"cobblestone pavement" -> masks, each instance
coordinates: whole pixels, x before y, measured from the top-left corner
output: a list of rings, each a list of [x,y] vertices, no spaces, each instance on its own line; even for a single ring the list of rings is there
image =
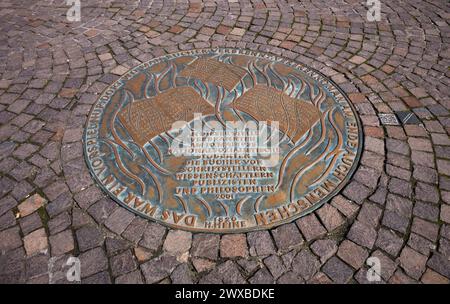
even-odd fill
[[[66,19],[67,6],[64,1],[3,0],[0,4],[0,218],[0,283],[49,283],[49,272],[53,281],[64,282],[56,275],[70,255],[80,257],[82,283],[292,283],[367,282],[368,257],[380,258],[382,282],[395,283],[417,282],[430,283],[448,283],[450,276],[450,96],[449,92],[450,34],[450,8],[447,0],[414,0],[382,1],[382,21],[368,23],[363,0],[257,1],[158,1],[116,1],[82,0],[81,22],[70,23]],[[340,85],[356,106],[364,126],[365,144],[360,166],[348,186],[336,197],[313,214],[272,230],[230,235],[197,234],[169,229],[136,216],[104,196],[94,184],[83,159],[81,137],[87,113],[99,94],[129,68],[157,56],[176,51],[216,46],[239,47],[281,55],[316,68]],[[421,124],[389,125],[381,113],[390,114],[396,111],[413,111]]]

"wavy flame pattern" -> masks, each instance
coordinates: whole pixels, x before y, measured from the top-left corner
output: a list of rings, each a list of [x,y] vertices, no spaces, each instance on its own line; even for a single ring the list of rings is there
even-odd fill
[[[166,126],[173,121],[162,121],[149,138],[139,141],[133,133],[142,129],[143,123],[148,117],[143,110],[136,116],[132,109],[146,100],[152,108],[168,108],[176,113],[172,117],[184,117],[188,122],[187,128],[192,128],[193,120],[188,111],[200,110],[206,112],[201,120],[204,126],[213,129],[207,124],[213,121],[217,121],[224,125],[229,120],[248,122],[266,120],[271,121],[280,116],[282,127],[278,130],[269,130],[268,139],[276,132],[280,132],[282,153],[279,165],[274,168],[276,175],[274,182],[277,190],[287,194],[287,198],[293,201],[324,180],[342,156],[344,149],[345,129],[342,122],[343,113],[322,87],[307,81],[307,77],[289,66],[259,58],[241,55],[212,53],[204,55],[191,55],[164,61],[142,70],[114,94],[103,118],[101,136],[103,140],[102,149],[109,168],[116,168],[115,174],[128,183],[133,190],[144,198],[164,207],[179,212],[193,212],[204,220],[219,216],[245,216],[286,202],[272,194],[243,194],[234,201],[220,201],[213,198],[196,195],[185,197],[174,195],[178,183],[173,176],[185,163],[169,153],[169,147],[179,133]],[[175,109],[163,98],[153,102],[157,96],[162,96],[175,88],[192,90],[204,104],[197,108],[190,107]],[[280,93],[271,102],[271,107],[278,106],[277,111],[284,114],[273,115],[270,107],[264,108],[267,104],[251,104],[250,98],[244,106],[243,98],[260,86]],[[314,117],[303,133],[294,133],[296,120],[291,117],[300,117],[306,113],[297,112],[294,116],[292,112],[301,103],[305,104],[310,117]],[[210,71],[199,71],[205,62],[213,63],[216,72],[225,73],[227,69],[232,71],[231,78],[222,75],[214,80],[214,73]],[[300,182],[305,179],[309,181],[308,186]],[[251,105],[253,110],[247,111]]]

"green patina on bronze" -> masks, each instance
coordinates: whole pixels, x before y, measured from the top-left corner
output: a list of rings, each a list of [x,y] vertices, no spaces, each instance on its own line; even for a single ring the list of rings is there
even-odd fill
[[[176,53],[157,58],[135,67],[104,91],[93,107],[89,115],[83,139],[86,160],[92,174],[103,190],[119,203],[137,214],[173,227],[193,231],[227,233],[270,228],[293,220],[311,212],[333,197],[347,182],[358,163],[362,145],[362,130],[355,110],[343,92],[331,81],[318,72],[298,63],[276,56],[240,49],[203,49]],[[261,124],[277,122],[279,127],[270,129],[270,135],[277,135],[280,140],[277,147],[278,157],[269,167],[264,157],[235,154],[228,156],[200,154],[175,156],[171,147],[183,131],[191,131],[199,121],[203,129],[214,130],[214,126],[225,126],[228,122]],[[173,123],[186,122],[174,129]]]

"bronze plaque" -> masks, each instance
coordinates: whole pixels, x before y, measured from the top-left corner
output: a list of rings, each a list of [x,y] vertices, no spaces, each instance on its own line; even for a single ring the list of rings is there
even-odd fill
[[[356,112],[348,99],[334,83],[316,71],[298,63],[275,56],[241,49],[202,49],[171,54],[151,60],[132,69],[104,91],[92,108],[87,121],[84,137],[85,158],[92,174],[103,190],[120,204],[140,215],[172,227],[194,231],[226,233],[270,228],[293,220],[314,210],[334,196],[346,183],[355,169],[362,147],[362,131]]]

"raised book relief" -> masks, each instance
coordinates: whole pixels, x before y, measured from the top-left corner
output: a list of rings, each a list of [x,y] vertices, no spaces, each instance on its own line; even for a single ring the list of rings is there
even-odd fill
[[[279,57],[240,49],[209,49],[180,52],[154,59],[134,68],[105,90],[93,106],[87,122],[84,137],[85,157],[92,174],[103,190],[120,204],[142,216],[176,228],[208,232],[238,232],[268,228],[289,222],[314,210],[332,197],[344,186],[355,169],[361,150],[361,128],[354,108],[334,83],[310,68]]]

